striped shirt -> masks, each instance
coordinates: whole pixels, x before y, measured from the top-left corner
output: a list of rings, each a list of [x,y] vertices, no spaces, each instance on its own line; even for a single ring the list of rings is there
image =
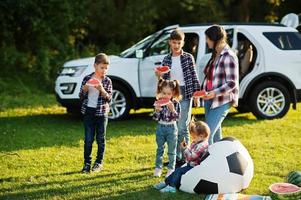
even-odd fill
[[[104,89],[108,94],[108,95],[104,97],[100,93],[97,100],[96,111],[95,116],[107,116],[107,115],[109,111],[109,104],[111,100],[112,96],[112,82],[110,78],[106,76],[105,76],[101,83]],[[94,72],[90,74],[84,77],[84,78],[81,85],[79,96],[82,101],[81,112],[83,114],[85,114],[88,102],[88,92],[84,92],[83,90],[83,86],[85,85],[87,81],[91,79],[94,74]]]
[[[202,156],[206,151],[209,145],[207,140],[204,141],[192,142],[190,146],[184,150],[184,156],[188,165],[193,166],[193,167],[200,164],[200,161]]]
[[[211,100],[213,100],[212,105],[212,109],[220,106],[230,102],[234,106],[238,105],[239,77],[238,59],[236,55],[230,48],[227,44],[219,55],[219,58],[215,65],[214,71],[212,79],[212,91],[214,91],[217,96]],[[206,77],[204,80],[202,90],[208,87],[206,85],[208,81]]]
[[[196,72],[194,59],[192,55],[182,50],[182,52],[180,56],[181,65],[183,72],[185,87],[185,94],[183,98],[184,99],[190,99],[192,96],[194,92],[200,90],[201,86]],[[171,68],[172,64],[172,54],[167,54],[169,55],[165,56],[162,62],[162,65]],[[162,78],[170,80],[170,72],[164,74]]]
[[[174,103],[175,112],[171,112],[166,105],[161,107],[162,109],[161,111],[157,112],[155,111],[153,114],[153,119],[157,121],[169,122],[176,121],[179,119],[181,110],[180,107],[180,103],[174,99],[172,101],[173,105]]]

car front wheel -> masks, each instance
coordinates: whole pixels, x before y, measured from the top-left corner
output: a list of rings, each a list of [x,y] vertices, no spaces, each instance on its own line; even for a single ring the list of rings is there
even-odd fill
[[[280,118],[282,117],[288,112],[290,104],[290,98],[289,93],[286,87],[284,87],[281,83],[273,81],[269,81],[263,83],[256,86],[251,94],[250,101],[250,107],[253,114],[259,119],[269,119]]]
[[[118,84],[114,85],[113,86],[112,99],[110,104],[109,119],[113,120],[124,119],[129,113],[131,107],[130,102],[130,98],[129,94],[126,89]]]

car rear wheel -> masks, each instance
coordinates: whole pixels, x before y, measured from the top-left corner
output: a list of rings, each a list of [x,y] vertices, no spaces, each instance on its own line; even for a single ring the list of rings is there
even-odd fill
[[[259,119],[269,119],[280,118],[282,117],[288,112],[290,104],[290,96],[288,91],[286,87],[284,87],[281,83],[272,81],[268,81],[268,82],[263,83],[256,86],[251,94],[250,101],[250,107],[253,114]]]

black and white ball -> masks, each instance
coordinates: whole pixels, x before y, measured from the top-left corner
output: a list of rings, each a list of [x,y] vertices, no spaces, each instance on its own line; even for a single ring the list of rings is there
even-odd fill
[[[248,187],[253,177],[254,169],[253,161],[248,152],[246,148],[236,139],[231,137],[227,137],[209,146],[208,151],[203,157],[201,164],[193,168],[183,175],[181,180],[181,184],[179,189],[185,192],[203,194],[216,194],[233,193],[238,192]]]

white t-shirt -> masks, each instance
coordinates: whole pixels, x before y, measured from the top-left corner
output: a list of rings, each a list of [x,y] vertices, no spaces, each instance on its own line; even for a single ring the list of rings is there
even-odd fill
[[[96,108],[97,107],[97,103],[99,95],[99,89],[98,91],[95,87],[89,86],[88,97],[88,102],[87,106],[92,108]]]
[[[170,74],[171,80],[178,80],[180,85],[180,86],[184,86],[185,84],[184,80],[183,71],[181,66],[180,55],[175,57],[172,56],[172,64]]]

